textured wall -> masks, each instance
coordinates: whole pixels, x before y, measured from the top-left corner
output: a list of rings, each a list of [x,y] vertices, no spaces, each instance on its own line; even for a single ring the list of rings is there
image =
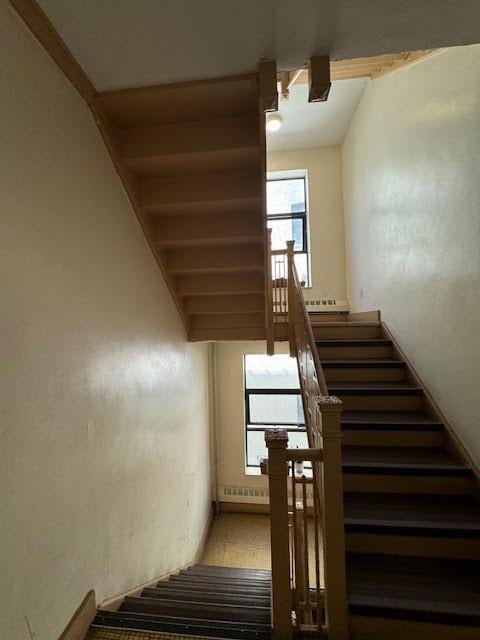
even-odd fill
[[[0,495],[0,636],[6,640],[30,640],[27,621],[36,640],[55,640],[89,588],[95,587],[99,601],[111,597],[193,559],[206,522],[210,501],[207,346],[188,344],[179,319],[87,107],[3,0],[0,4],[0,177],[0,350],[1,354]]]
[[[347,270],[351,307],[355,310],[380,308],[386,321],[471,453],[480,463],[480,436],[478,414],[478,384],[480,377],[480,342],[478,338],[480,305],[480,45],[446,51],[415,65],[372,82],[365,92],[352,122],[343,147],[344,198],[347,242]]]
[[[267,156],[267,171],[279,171],[299,169],[306,169],[308,173],[308,189],[312,287],[305,292],[306,298],[325,297],[346,299],[345,261],[344,252],[345,247],[342,190],[342,172],[340,147],[322,147],[292,151],[272,151]]]

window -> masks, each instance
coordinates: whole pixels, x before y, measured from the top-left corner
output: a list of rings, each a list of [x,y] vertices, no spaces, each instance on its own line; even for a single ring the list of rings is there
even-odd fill
[[[247,469],[259,468],[261,459],[268,456],[265,444],[265,429],[279,427],[287,429],[289,437],[289,448],[301,447],[307,447],[307,440],[299,384],[296,360],[286,355],[267,356],[263,355],[244,355],[245,390],[246,450],[246,465]]]
[[[295,262],[300,280],[306,285],[310,285],[308,250],[307,205],[306,190],[306,176],[294,177],[272,177],[276,174],[271,174],[267,182],[267,226],[272,229],[272,250],[286,249],[286,241],[290,240],[294,241]]]

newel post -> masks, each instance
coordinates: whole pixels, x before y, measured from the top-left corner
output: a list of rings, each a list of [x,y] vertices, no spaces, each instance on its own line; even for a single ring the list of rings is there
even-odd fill
[[[287,480],[288,473],[287,458],[287,451],[288,435],[286,429],[266,429],[265,434],[265,439],[268,450],[268,466],[270,505],[271,548],[272,582],[272,628],[274,640],[292,640],[292,598],[290,580],[290,558]]]
[[[325,575],[325,614],[329,640],[347,640],[349,636],[346,573],[344,518],[343,486],[341,441],[341,419],[342,403],[336,396],[321,396],[318,400],[318,409],[321,414],[321,432],[323,444],[323,508]]]

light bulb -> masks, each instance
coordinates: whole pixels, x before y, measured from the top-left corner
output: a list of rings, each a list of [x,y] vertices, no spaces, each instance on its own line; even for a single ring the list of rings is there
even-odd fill
[[[282,119],[279,114],[276,114],[272,115],[267,118],[266,127],[267,131],[271,132],[275,132],[279,130],[281,128],[282,124]]]

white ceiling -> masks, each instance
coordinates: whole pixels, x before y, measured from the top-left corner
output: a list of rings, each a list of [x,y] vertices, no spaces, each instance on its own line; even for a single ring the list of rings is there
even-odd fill
[[[355,110],[369,80],[365,78],[358,79],[344,80],[333,82],[327,102],[308,103],[308,87],[307,83],[294,85],[291,90],[289,100],[279,100],[279,113],[282,118],[282,128],[276,132],[267,132],[267,151],[291,150],[295,149],[337,145],[342,143]]]
[[[282,70],[301,67],[312,54],[329,53],[334,60],[378,54],[479,42],[480,0],[38,0],[68,46],[98,90],[164,83],[236,74],[253,71],[261,58],[275,59]]]

